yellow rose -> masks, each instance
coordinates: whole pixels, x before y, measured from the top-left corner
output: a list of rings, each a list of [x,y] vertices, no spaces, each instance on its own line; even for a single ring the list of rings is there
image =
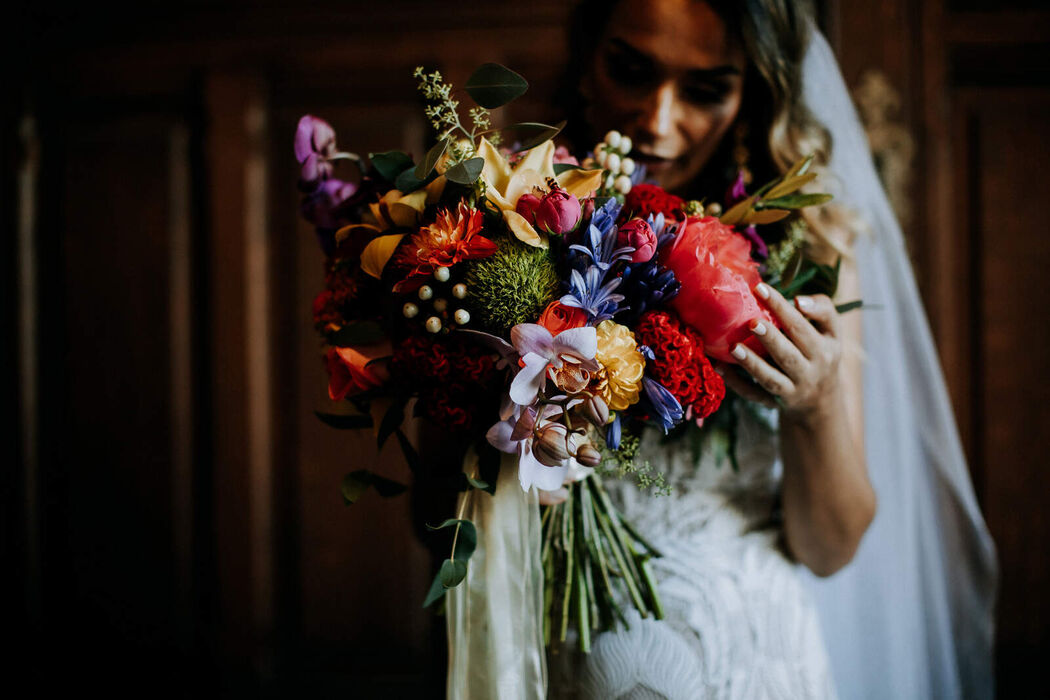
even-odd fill
[[[606,319],[597,326],[597,349],[596,358],[602,367],[606,381],[602,391],[602,396],[611,410],[623,410],[638,401],[645,365],[645,358],[638,349],[633,333],[626,327]]]

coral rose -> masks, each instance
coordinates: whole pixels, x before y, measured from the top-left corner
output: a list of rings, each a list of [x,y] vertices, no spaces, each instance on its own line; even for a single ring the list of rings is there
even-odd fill
[[[714,217],[688,217],[680,227],[674,241],[660,251],[661,263],[674,272],[683,287],[670,303],[682,321],[696,330],[703,339],[705,350],[711,357],[731,363],[737,363],[729,352],[736,343],[743,343],[761,355],[765,355],[765,349],[749,329],[749,322],[757,318],[779,326],[766,308],[759,303],[752,290],[761,281],[757,263],[750,258],[750,243]]]
[[[549,303],[536,323],[547,329],[553,336],[565,330],[584,326],[587,322],[587,314],[583,310],[565,305],[557,301]]]

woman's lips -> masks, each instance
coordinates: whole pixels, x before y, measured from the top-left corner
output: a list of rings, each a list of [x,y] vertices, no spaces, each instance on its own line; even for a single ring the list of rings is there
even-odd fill
[[[648,173],[661,173],[671,168],[677,160],[673,158],[667,158],[656,155],[635,150],[631,152],[631,157],[637,162],[645,165]]]

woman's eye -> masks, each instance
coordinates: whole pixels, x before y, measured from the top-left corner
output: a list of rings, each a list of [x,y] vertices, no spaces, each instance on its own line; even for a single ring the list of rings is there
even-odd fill
[[[652,77],[652,66],[648,62],[617,52],[608,52],[606,56],[606,66],[611,79],[625,86],[638,86],[646,84]]]
[[[724,86],[706,84],[702,85],[687,85],[682,88],[682,95],[684,99],[695,104],[706,105],[717,104],[724,101],[728,93],[728,88]]]

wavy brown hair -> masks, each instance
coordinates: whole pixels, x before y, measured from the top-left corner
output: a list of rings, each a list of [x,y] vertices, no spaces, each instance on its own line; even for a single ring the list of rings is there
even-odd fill
[[[829,132],[811,113],[802,100],[802,63],[808,44],[814,6],[807,0],[695,0],[705,2],[720,16],[734,40],[743,48],[748,58],[741,106],[735,127],[730,130],[696,180],[689,186],[690,194],[699,197],[723,194],[737,172],[733,156],[737,129],[743,125],[743,144],[749,152],[748,166],[758,184],[785,173],[796,160],[813,154],[815,168],[824,169],[830,159],[832,144]],[[575,7],[569,26],[569,62],[559,95],[559,103],[565,106],[571,129],[566,133],[578,151],[591,147],[597,140],[583,117],[587,106],[578,86],[593,63],[604,28],[602,20],[609,17],[616,0],[584,0]],[[805,212],[810,231],[809,241],[812,256],[829,262],[838,253],[849,255],[850,242],[841,235],[851,229],[848,215],[839,207],[829,206]]]

